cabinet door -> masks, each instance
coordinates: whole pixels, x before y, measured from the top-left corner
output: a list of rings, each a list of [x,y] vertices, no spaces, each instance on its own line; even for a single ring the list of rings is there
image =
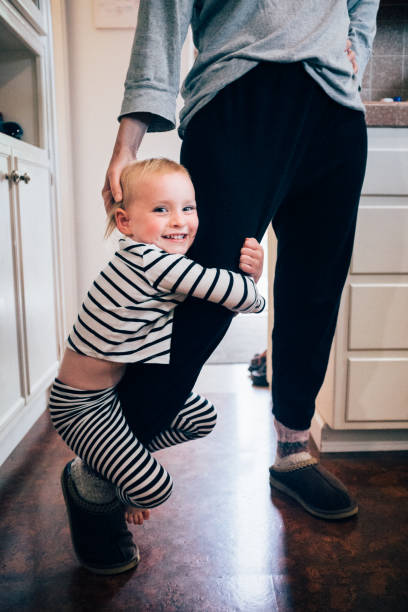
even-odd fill
[[[11,0],[12,2],[19,10],[28,22],[30,22],[34,27],[40,34],[46,34],[45,0]]]
[[[57,362],[57,342],[53,247],[52,240],[52,223],[49,169],[45,166],[17,158],[18,174],[30,178],[27,184],[22,179],[18,185],[18,194],[20,218],[22,270],[23,275],[24,301],[29,389],[31,393],[50,375]]]
[[[17,321],[17,309],[15,272],[13,264],[13,248],[10,192],[9,183],[6,177],[8,173],[8,156],[0,150],[0,360],[1,364],[0,371],[0,418],[11,409],[23,401],[22,392],[22,386],[20,380],[20,369]]]

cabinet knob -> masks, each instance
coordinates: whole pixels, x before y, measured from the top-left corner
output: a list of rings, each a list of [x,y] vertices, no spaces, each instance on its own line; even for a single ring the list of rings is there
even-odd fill
[[[19,183],[20,179],[21,178],[17,172],[18,171],[13,170],[10,175],[6,175],[6,179],[17,184]]]
[[[22,174],[24,175],[19,175],[17,171],[13,170],[10,175],[5,175],[5,178],[9,181],[11,181],[17,184],[21,181],[22,181],[26,184],[27,184],[31,181],[31,177],[26,173]]]

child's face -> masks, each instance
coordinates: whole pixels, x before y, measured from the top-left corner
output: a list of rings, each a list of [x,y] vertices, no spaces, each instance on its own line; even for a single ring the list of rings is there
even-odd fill
[[[124,234],[136,241],[155,245],[169,253],[176,253],[185,254],[193,242],[198,228],[198,220],[196,208],[194,188],[188,176],[181,172],[171,172],[166,174],[149,176],[139,181],[134,199],[130,198],[125,211],[117,210],[116,219],[118,229]]]

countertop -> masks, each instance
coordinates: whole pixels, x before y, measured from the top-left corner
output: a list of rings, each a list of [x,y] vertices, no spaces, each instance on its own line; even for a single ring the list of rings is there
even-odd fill
[[[366,122],[368,127],[408,127],[408,102],[386,102],[368,101],[364,103],[366,107]]]

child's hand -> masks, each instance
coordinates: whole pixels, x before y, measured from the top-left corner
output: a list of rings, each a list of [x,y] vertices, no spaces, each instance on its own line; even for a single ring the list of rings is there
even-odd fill
[[[251,275],[257,283],[262,273],[263,268],[264,252],[262,247],[255,238],[246,238],[243,246],[241,249],[239,268],[245,273]]]

